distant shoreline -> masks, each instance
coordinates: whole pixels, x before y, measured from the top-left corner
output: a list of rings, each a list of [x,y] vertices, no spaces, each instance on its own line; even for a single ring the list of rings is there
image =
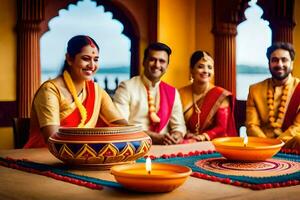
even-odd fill
[[[257,66],[241,65],[237,65],[237,73],[242,74],[268,74],[269,72],[269,71],[268,67]]]
[[[105,74],[103,73],[110,74],[129,74],[130,72],[130,68],[128,67],[123,67],[107,68],[101,68],[101,65],[100,68],[97,72],[97,74]],[[55,70],[42,70],[42,73],[47,74],[56,74],[56,73],[58,74],[59,72]]]

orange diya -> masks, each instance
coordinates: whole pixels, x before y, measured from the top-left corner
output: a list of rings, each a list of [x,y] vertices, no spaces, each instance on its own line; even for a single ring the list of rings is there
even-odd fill
[[[247,137],[241,138],[243,137],[227,137],[217,138],[212,141],[215,147],[216,151],[226,158],[230,160],[251,161],[261,161],[270,158],[276,154],[281,148],[284,144],[284,142],[278,139],[265,138],[253,137]]]
[[[151,163],[151,159],[148,157],[146,160],[146,165],[143,163],[139,163],[124,165],[115,166],[111,168],[111,174],[113,174],[118,182],[126,188],[132,190],[142,192],[169,192],[175,189],[184,183],[187,178],[192,172],[190,168],[183,166],[171,164],[159,163]]]

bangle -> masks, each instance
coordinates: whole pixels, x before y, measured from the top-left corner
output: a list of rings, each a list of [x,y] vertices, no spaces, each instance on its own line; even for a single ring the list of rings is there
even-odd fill
[[[198,134],[200,135],[196,135],[195,138],[197,141],[205,141],[205,136],[201,134],[202,135]]]
[[[208,134],[207,133],[203,133],[203,135],[207,141],[210,141],[210,138]]]

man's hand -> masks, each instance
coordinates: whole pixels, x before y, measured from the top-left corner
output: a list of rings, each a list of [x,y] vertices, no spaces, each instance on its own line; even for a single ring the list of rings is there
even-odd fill
[[[161,134],[154,132],[150,131],[146,131],[147,134],[151,137],[152,141],[153,144],[166,145],[178,144],[179,143],[183,140],[183,134],[180,132],[174,132],[165,134]]]
[[[203,134],[195,135],[197,134],[191,133],[187,133],[185,137],[187,139],[194,139],[196,141],[205,141],[206,139],[205,135]]]
[[[180,144],[178,143],[182,142],[183,138],[183,134],[180,132],[176,131],[174,132],[173,132],[165,134],[164,140],[164,144],[169,145],[176,144]]]
[[[164,143],[164,135],[154,132],[150,131],[145,131],[151,138],[152,139],[152,143],[154,144],[163,145]]]

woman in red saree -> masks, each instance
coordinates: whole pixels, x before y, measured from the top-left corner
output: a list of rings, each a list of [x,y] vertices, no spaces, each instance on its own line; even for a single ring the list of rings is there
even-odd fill
[[[62,72],[59,76],[42,84],[36,93],[32,104],[31,115],[30,134],[29,139],[23,148],[32,148],[45,147],[48,139],[51,135],[58,131],[58,127],[94,127],[102,125],[120,124],[124,125],[128,123],[117,110],[108,94],[96,83],[93,82],[93,76],[99,67],[98,58],[99,60],[99,48],[95,41],[88,36],[78,35],[70,39],[68,43],[66,58]]]
[[[234,99],[232,94],[228,91],[220,87],[218,87],[210,83],[211,79],[214,74],[214,62],[210,54],[204,51],[195,51],[190,60],[190,68],[192,84],[186,86],[180,89],[179,90],[182,102],[184,115],[188,132],[185,136],[183,143],[187,143],[199,141],[208,141],[218,137],[231,136],[235,136],[237,135],[235,127],[234,114]]]

